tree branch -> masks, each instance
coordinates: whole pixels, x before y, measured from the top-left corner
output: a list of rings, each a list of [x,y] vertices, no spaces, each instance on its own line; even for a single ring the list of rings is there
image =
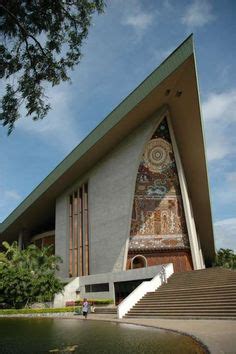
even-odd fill
[[[47,55],[44,50],[44,48],[43,48],[38,40],[26,30],[24,26],[20,23],[15,15],[4,6],[5,5],[0,4],[0,8],[1,8],[7,12],[15,21],[17,25],[23,33],[24,37],[29,37],[33,39],[40,49],[44,56],[48,56]]]
[[[75,29],[77,30],[78,24],[76,20],[65,8],[62,4],[60,6],[65,15],[71,20],[74,24]]]
[[[30,60],[31,66],[33,70],[35,75],[35,79],[37,80],[37,77],[38,75],[34,65],[32,57],[30,52],[29,49],[27,38],[26,36],[24,40],[26,45],[26,50]]]

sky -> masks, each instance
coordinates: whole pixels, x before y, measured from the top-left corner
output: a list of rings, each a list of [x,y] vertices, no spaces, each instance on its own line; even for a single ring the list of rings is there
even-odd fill
[[[48,89],[46,93],[50,100],[52,109],[44,120],[36,122],[24,117],[17,122],[15,129],[8,138],[6,128],[0,126],[0,223],[4,220],[19,204],[67,155],[79,143],[132,91],[191,33],[193,33],[196,53],[206,148],[216,248],[230,248],[236,250],[236,91],[236,23],[235,19],[236,9],[236,1],[230,0],[108,0],[104,15],[94,15],[92,25],[82,51],[83,55],[81,63],[71,74],[72,84],[67,83]]]

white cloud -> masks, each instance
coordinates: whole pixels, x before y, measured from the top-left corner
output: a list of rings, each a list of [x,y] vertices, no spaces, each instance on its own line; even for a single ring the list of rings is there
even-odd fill
[[[4,192],[6,198],[9,199],[15,200],[18,201],[21,199],[21,196],[17,191],[13,190],[6,190],[5,193]]]
[[[210,161],[225,158],[225,157],[236,153],[236,143],[235,136],[234,132],[236,128],[236,89],[230,91],[221,93],[213,93],[208,96],[207,100],[203,102],[203,116],[205,123],[206,138],[207,148],[207,156]]]
[[[76,131],[71,108],[73,103],[72,104],[71,97],[72,95],[69,87],[65,85],[60,85],[60,86],[52,88],[46,90],[46,93],[49,98],[49,102],[52,108],[47,115],[43,120],[34,121],[29,117],[24,117],[25,115],[23,113],[21,119],[17,122],[16,129],[20,129],[28,133],[33,134],[47,141],[47,143],[56,146],[65,152],[68,152],[79,142],[80,138],[79,134]]]
[[[225,207],[232,211],[235,206],[236,185],[236,172],[233,171],[231,172],[224,173],[224,167],[223,167],[219,170],[214,172],[215,176],[220,175],[221,177],[221,187],[219,187],[215,190],[214,197],[215,201],[220,204],[221,210],[224,206]]]
[[[173,5],[170,1],[171,0],[164,0],[163,3],[163,8],[169,11],[173,11],[174,10],[174,6]]]
[[[129,25],[135,28],[135,29],[144,30],[151,24],[153,20],[153,16],[152,14],[144,13],[138,13],[136,14],[127,16],[124,20],[123,24]]]
[[[224,122],[225,123],[227,123],[229,115],[230,116],[231,116],[230,120],[232,120],[236,121],[236,116],[235,112],[236,104],[236,90],[231,90],[233,91],[223,92],[218,94],[214,93],[210,94],[207,101],[204,104],[204,113],[209,120],[220,120]]]
[[[226,174],[226,178],[227,182],[232,183],[235,187],[236,185],[236,172],[231,172]]]
[[[212,7],[209,1],[205,0],[195,0],[193,3],[188,6],[187,7],[184,15],[182,18],[182,23],[188,26],[189,27],[201,27],[211,22],[216,18],[214,14],[212,12]]]
[[[236,252],[236,218],[230,218],[226,219],[220,220],[214,223],[215,236],[216,246],[217,249],[222,248],[228,248],[232,249]]]
[[[12,189],[6,190],[4,190],[1,186],[0,189],[0,196],[1,194],[0,203],[0,212],[1,218],[0,222],[4,220],[9,214],[18,204],[22,199],[22,197],[17,191]]]
[[[140,5],[140,1],[134,0],[126,3],[125,4],[123,12],[123,16],[122,23],[123,25],[130,26],[139,34],[143,33],[149,26],[153,24],[154,18],[158,12],[154,10],[154,11],[150,12],[152,11],[143,10]]]

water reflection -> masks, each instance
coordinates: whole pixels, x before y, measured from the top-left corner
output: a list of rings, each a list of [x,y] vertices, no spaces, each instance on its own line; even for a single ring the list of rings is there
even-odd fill
[[[0,353],[6,354],[17,353],[23,354],[58,353],[87,353],[132,354],[136,353],[149,354],[155,353],[182,354],[186,353],[191,354],[202,354],[207,352],[189,337],[167,331],[132,325],[103,322],[65,319],[14,319],[0,319]]]

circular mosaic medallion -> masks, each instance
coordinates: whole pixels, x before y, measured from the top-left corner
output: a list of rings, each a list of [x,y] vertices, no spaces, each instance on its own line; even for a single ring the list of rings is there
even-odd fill
[[[148,167],[150,171],[155,172],[160,172],[166,169],[166,168],[172,161],[170,157],[171,155],[172,149],[170,144],[165,140],[161,138],[157,138],[149,141],[146,146],[144,154],[144,162],[146,166],[147,167]]]

